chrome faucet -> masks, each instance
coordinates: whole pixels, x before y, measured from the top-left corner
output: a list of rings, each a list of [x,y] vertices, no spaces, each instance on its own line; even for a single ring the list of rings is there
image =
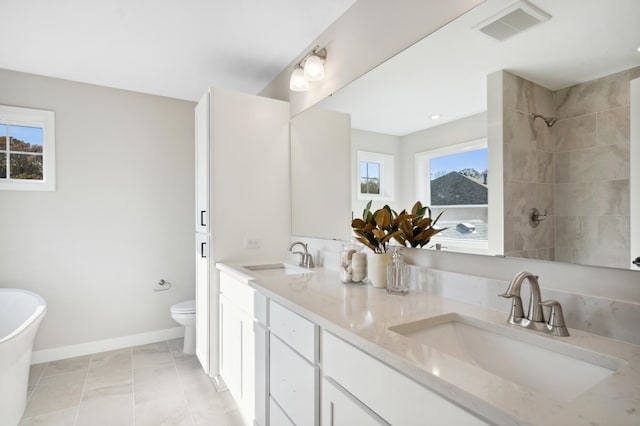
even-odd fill
[[[541,294],[537,276],[528,272],[519,272],[511,281],[505,293],[498,295],[505,298],[511,299],[512,303],[511,311],[508,318],[508,322],[515,325],[534,330],[553,334],[559,336],[569,336],[569,334],[564,321],[562,308],[559,302],[554,300],[545,301],[541,301]],[[530,289],[530,301],[526,318],[524,316],[521,294],[521,285],[526,279],[529,283]],[[546,323],[544,317],[543,306],[551,308],[548,321]]]
[[[309,269],[314,268],[313,256],[308,252],[308,245],[299,241],[295,241],[289,246],[288,250],[294,254],[298,254],[301,256],[300,259],[299,266],[304,267]],[[297,251],[292,251],[296,245],[301,245],[305,252]]]

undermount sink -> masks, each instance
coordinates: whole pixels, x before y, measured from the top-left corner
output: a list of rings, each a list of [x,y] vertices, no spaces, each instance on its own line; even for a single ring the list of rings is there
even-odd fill
[[[507,380],[535,391],[555,400],[563,402],[572,400],[612,374],[624,365],[624,361],[561,342],[547,336],[540,336],[453,313],[390,327],[390,330],[418,342]]]
[[[248,265],[242,266],[246,269],[252,272],[258,273],[261,276],[275,276],[290,275],[305,274],[313,272],[308,269],[284,263],[273,263],[271,264],[262,264]]]

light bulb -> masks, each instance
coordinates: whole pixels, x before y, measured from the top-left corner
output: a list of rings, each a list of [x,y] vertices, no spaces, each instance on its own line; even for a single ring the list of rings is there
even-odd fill
[[[324,65],[323,67],[324,60],[316,55],[312,55],[305,61],[304,70],[304,75],[307,80],[315,82],[324,79]]]
[[[309,85],[308,81],[305,77],[303,69],[299,67],[296,67],[293,72],[291,76],[290,83],[290,90],[298,92],[302,92],[309,89]]]

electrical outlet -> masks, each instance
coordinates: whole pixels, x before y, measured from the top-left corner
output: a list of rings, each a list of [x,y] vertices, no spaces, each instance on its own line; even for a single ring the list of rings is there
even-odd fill
[[[244,241],[244,248],[247,249],[256,249],[261,247],[261,239],[257,238],[246,238]]]

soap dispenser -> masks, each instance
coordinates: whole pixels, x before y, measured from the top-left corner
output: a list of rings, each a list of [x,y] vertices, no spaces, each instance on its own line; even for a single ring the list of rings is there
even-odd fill
[[[407,268],[405,263],[403,262],[402,255],[399,248],[396,248],[392,255],[392,264],[387,267],[387,292],[397,294],[403,295],[407,293],[409,289],[408,287]]]

